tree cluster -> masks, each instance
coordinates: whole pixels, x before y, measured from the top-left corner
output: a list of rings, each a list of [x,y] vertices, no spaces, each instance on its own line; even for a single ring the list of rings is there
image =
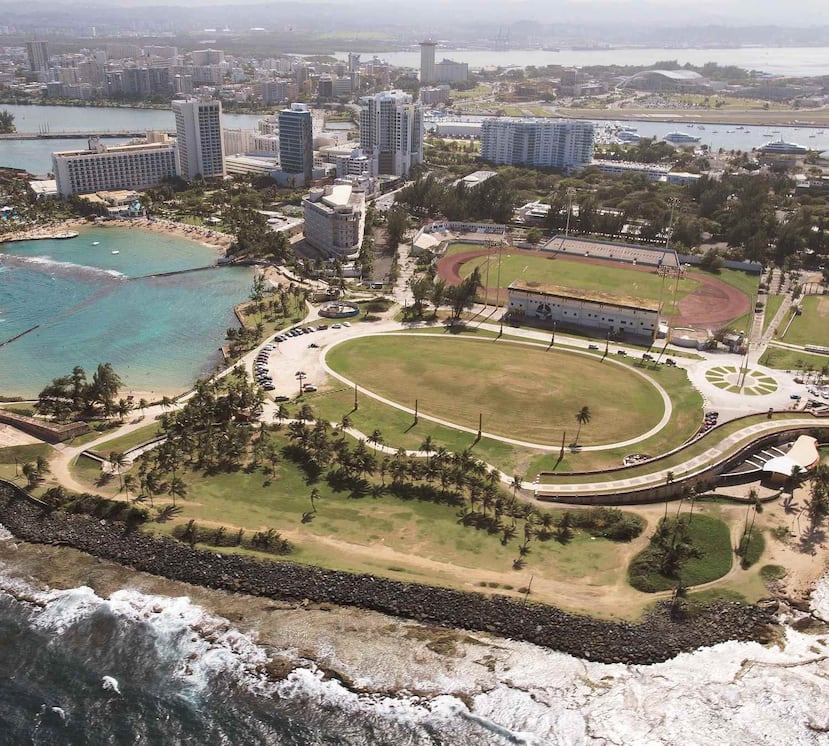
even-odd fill
[[[442,180],[430,174],[419,178],[398,193],[396,203],[404,206],[411,212],[422,217],[436,217],[443,216],[450,220],[489,220],[501,223],[510,222],[517,200],[515,193],[505,185],[504,180],[499,174],[470,190],[462,181],[454,184]]]
[[[109,362],[98,365],[91,381],[82,367],[76,366],[71,374],[54,379],[39,393],[35,409],[41,415],[51,417],[61,422],[79,418],[110,417],[117,414],[123,418],[133,408],[129,399],[118,399],[118,393],[122,385],[122,381]]]

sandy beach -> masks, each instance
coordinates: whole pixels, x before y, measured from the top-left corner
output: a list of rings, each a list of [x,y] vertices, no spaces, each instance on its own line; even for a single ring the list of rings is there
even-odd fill
[[[92,222],[82,219],[74,219],[62,221],[56,221],[34,226],[26,230],[0,236],[0,243],[55,238],[67,233],[90,227],[139,229],[193,240],[215,249],[223,254],[230,247],[234,240],[232,236],[209,228],[161,219],[133,218],[133,219],[120,218]]]

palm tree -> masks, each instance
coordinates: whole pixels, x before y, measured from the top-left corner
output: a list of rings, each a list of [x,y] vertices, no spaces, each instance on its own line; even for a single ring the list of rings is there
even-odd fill
[[[168,484],[167,489],[168,494],[173,498],[173,505],[176,506],[176,497],[184,498],[187,492],[186,485],[182,479],[177,476],[173,476]]]
[[[514,474],[510,486],[513,492],[513,500],[517,499],[516,498],[516,494],[518,490],[522,489],[522,478],[519,474]]]
[[[431,435],[427,435],[420,447],[420,450],[426,453],[427,467],[429,464],[431,453],[434,452],[434,442]]]
[[[589,423],[592,417],[590,410],[588,406],[582,406],[580,410],[576,413],[575,418],[578,423],[578,428],[575,443],[577,443],[582,425]]]
[[[379,429],[375,428],[367,439],[369,443],[373,443],[375,446],[379,446],[383,444],[383,437],[381,432]]]
[[[140,412],[143,420],[145,416],[145,411],[149,404],[145,398],[141,398],[138,403],[138,408]]]
[[[317,488],[313,488],[310,494],[310,499],[312,510],[315,514],[317,511],[315,502],[320,498],[320,493]]]
[[[120,490],[123,490],[123,482],[122,471],[129,462],[129,460],[125,454],[121,452],[113,451],[109,454],[109,461],[111,466],[119,477]]]
[[[284,405],[280,403],[275,410],[273,415],[273,419],[277,420],[281,424],[284,420],[288,418],[289,414],[288,410]]]
[[[675,478],[675,475],[673,471],[668,471],[666,474],[666,487],[670,486],[673,482]],[[668,503],[669,499],[669,495],[666,490],[665,515],[665,519],[667,520]]]

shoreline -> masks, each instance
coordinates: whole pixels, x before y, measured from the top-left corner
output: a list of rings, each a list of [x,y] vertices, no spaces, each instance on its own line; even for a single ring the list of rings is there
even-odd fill
[[[261,560],[239,555],[196,549],[167,537],[158,536],[77,514],[50,511],[10,483],[0,481],[0,523],[16,537],[30,543],[69,546],[96,557],[160,577],[220,591],[239,593],[290,603],[326,605],[362,609],[430,625],[490,634],[530,643],[592,661],[607,663],[648,664],[662,662],[680,654],[732,640],[770,643],[778,637],[779,627],[769,611],[756,606],[720,602],[678,619],[667,603],[660,603],[638,623],[606,621],[583,615],[571,614],[550,605],[523,602],[500,596],[458,591],[440,587],[401,582],[367,574],[356,574],[278,561]]]
[[[107,220],[90,221],[80,218],[73,218],[44,224],[21,231],[0,236],[0,244],[26,241],[55,239],[70,240],[78,235],[78,230],[85,228],[110,228],[137,229],[190,240],[224,253],[232,244],[235,237],[208,228],[162,219],[142,218],[118,218]],[[68,233],[76,233],[71,237],[67,236]]]
[[[80,217],[46,223],[25,230],[0,236],[0,253],[4,245],[29,241],[57,239],[70,240],[80,236],[81,229],[106,228],[137,229],[162,235],[193,241],[214,251],[218,259],[225,256],[227,250],[233,242],[234,237],[208,228],[162,219],[134,218],[120,218],[108,220],[89,221]],[[142,397],[150,402],[159,400],[165,396],[175,398],[187,393],[193,388],[167,387],[157,382],[152,388],[132,388],[127,384],[120,392],[123,397],[132,396],[136,404]],[[66,233],[75,233],[72,238],[65,238]]]

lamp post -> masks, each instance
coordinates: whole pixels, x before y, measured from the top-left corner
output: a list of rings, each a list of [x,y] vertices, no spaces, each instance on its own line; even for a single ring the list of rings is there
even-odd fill
[[[569,237],[569,230],[570,218],[572,210],[572,201],[576,194],[576,190],[572,187],[568,187],[566,192],[568,199],[568,209],[566,223],[565,233],[565,237]]]
[[[299,383],[299,395],[301,396],[303,392],[304,386],[303,388],[303,383],[307,376],[304,371],[296,371],[295,376]]]

